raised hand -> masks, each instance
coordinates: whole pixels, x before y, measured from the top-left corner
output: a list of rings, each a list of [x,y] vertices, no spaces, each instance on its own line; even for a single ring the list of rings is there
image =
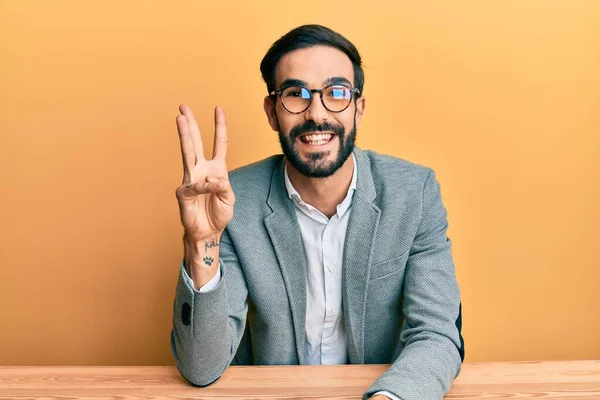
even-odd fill
[[[214,114],[215,127],[213,155],[212,160],[205,159],[199,128],[191,109],[187,105],[182,105],[178,108],[182,114],[175,117],[180,140],[183,163],[183,184],[176,189],[176,196],[179,204],[181,220],[184,227],[186,240],[190,243],[198,244],[203,241],[218,242],[224,229],[233,217],[235,197],[228,179],[228,173],[225,159],[227,150],[227,126],[224,112],[222,108],[216,106]]]

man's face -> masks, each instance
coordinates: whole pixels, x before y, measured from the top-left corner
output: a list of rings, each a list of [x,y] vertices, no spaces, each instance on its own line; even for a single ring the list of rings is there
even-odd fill
[[[318,93],[314,93],[309,108],[298,114],[291,113],[284,108],[279,96],[274,103],[271,97],[265,97],[265,108],[271,127],[279,133],[279,138],[283,153],[294,168],[307,177],[328,177],[337,171],[352,153],[356,136],[356,130],[360,123],[364,107],[364,97],[359,98],[356,102],[352,100],[347,108],[340,112],[332,112],[325,108]],[[331,83],[341,83],[354,88],[354,70],[350,59],[342,52],[332,47],[316,46],[309,48],[292,51],[281,58],[275,70],[276,88],[281,89],[291,84],[302,83],[307,89],[320,89]]]

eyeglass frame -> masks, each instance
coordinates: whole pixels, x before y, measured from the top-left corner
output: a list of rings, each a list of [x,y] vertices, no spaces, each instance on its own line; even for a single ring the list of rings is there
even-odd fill
[[[327,85],[320,89],[310,89],[305,86],[301,85],[288,85],[277,90],[273,91],[268,94],[271,96],[276,96],[280,98],[282,93],[287,89],[291,87],[297,87],[305,89],[311,94],[310,99],[307,106],[304,110],[297,112],[293,112],[288,109],[284,103],[281,99],[281,104],[286,111],[293,114],[300,114],[306,111],[311,105],[314,97],[314,93],[318,93],[322,104],[324,108],[330,112],[335,113],[339,113],[345,111],[349,107],[352,102],[352,98],[348,103],[342,110],[337,111],[333,111],[328,108],[325,104],[323,98],[323,91],[331,87],[336,86],[340,86],[350,90],[351,95],[354,97],[354,95],[360,96],[360,90],[354,87],[338,83],[332,83]]]

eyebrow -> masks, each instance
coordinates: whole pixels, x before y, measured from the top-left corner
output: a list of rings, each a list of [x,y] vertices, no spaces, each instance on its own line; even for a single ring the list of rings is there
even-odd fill
[[[285,79],[279,86],[279,90],[285,87],[296,86],[301,86],[308,87],[307,82],[299,79]],[[352,86],[352,85],[348,79],[340,76],[336,77],[330,77],[324,81],[323,86],[335,84],[342,84]]]
[[[343,77],[331,77],[333,78],[329,78],[324,82],[324,86],[330,85],[333,84],[343,84],[347,85],[352,86],[351,82],[347,79]]]
[[[279,85],[279,89],[281,89],[285,87],[296,86],[307,86],[307,83],[304,81],[297,79],[286,79]]]

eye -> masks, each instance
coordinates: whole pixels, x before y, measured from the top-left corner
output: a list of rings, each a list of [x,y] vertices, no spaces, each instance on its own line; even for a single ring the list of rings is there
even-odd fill
[[[283,93],[283,97],[288,98],[292,98],[305,99],[310,98],[310,92],[304,88],[302,87],[291,87],[286,89]]]
[[[343,86],[331,86],[326,92],[326,96],[331,99],[336,100],[346,100],[350,98],[350,90],[347,88]]]
[[[301,97],[301,91],[299,90],[291,90],[285,93],[286,97]]]

